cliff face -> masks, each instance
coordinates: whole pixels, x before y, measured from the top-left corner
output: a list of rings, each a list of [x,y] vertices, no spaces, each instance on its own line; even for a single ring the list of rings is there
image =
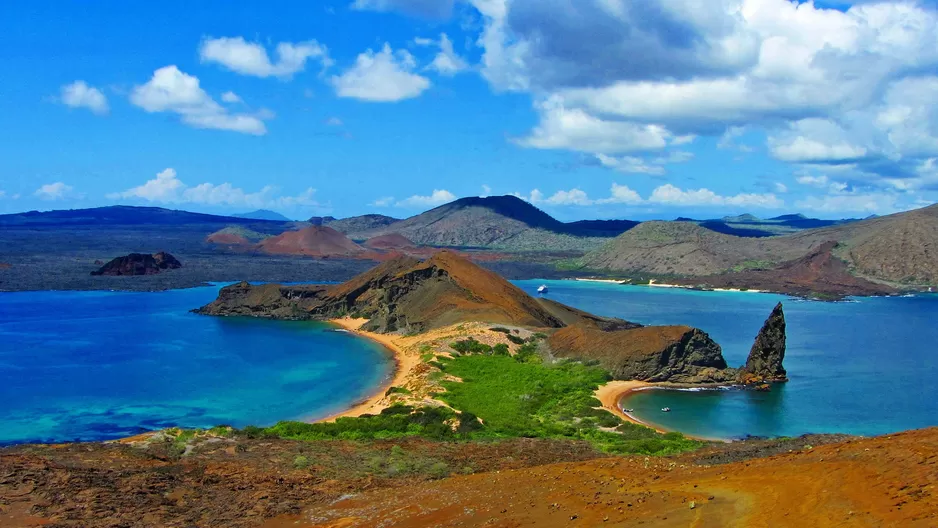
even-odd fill
[[[732,381],[736,375],[736,370],[728,368],[720,346],[701,330],[684,326],[665,326],[641,327],[610,331],[590,324],[577,324],[557,331],[548,339],[551,350],[557,357],[596,360],[617,379],[699,384],[704,383],[724,383]]]
[[[98,270],[91,273],[91,275],[118,276],[151,275],[167,270],[181,268],[182,264],[170,254],[165,252],[160,252],[152,255],[135,253],[113,259]]]
[[[787,373],[783,366],[783,362],[786,350],[786,325],[782,303],[778,303],[765,323],[756,338],[745,365],[740,370],[738,379],[741,383],[750,384],[787,381]]]

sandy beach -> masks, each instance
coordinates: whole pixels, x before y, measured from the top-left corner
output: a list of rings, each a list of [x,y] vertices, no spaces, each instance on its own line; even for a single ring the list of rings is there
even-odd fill
[[[408,347],[401,341],[407,339],[402,336],[381,334],[361,330],[361,327],[368,319],[343,318],[330,320],[329,322],[357,335],[373,340],[381,344],[393,353],[395,364],[395,372],[393,377],[377,389],[372,396],[347,410],[317,421],[324,422],[331,421],[343,417],[356,417],[365,414],[377,414],[390,405],[385,394],[389,387],[403,385],[413,370],[420,362],[419,354],[406,352]]]
[[[649,427],[660,433],[664,433],[668,432],[648,424],[623,411],[619,406],[619,402],[622,398],[630,393],[650,387],[655,386],[652,383],[634,380],[628,381],[612,381],[601,386],[597,390],[595,394],[602,404],[604,408],[622,419],[632,423]]]

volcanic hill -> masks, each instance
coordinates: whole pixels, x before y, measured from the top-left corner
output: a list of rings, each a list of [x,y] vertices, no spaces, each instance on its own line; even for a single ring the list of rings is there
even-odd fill
[[[262,252],[281,255],[301,255],[317,257],[347,256],[354,256],[365,251],[362,247],[352,241],[343,234],[329,227],[319,226],[311,226],[295,231],[287,231],[277,236],[265,239],[257,246]]]
[[[182,264],[171,254],[164,252],[159,252],[151,255],[147,254],[134,253],[113,259],[91,274],[97,276],[129,276],[152,275],[168,270],[181,268]]]
[[[552,354],[562,357],[598,361],[617,378],[692,383],[725,383],[736,381],[737,371],[727,367],[720,346],[701,330],[682,326],[647,327],[619,319],[599,317],[546,299],[535,299],[493,272],[485,269],[451,251],[442,251],[423,262],[411,257],[401,257],[390,260],[342,284],[331,286],[283,286],[272,284],[254,286],[245,282],[223,288],[214,302],[196,311],[208,315],[240,315],[286,319],[329,319],[350,315],[368,320],[361,328],[382,333],[399,332],[411,334],[468,322],[527,327],[552,332],[549,342]]]
[[[542,251],[546,248],[553,250],[587,249],[597,247],[612,237],[634,226],[637,222],[621,221],[564,223],[559,221],[522,199],[512,196],[463,198],[407,219],[355,234],[355,238],[368,238],[391,233],[397,233],[420,245],[447,247],[476,247]]]
[[[806,290],[847,294],[881,293],[885,290],[864,281],[848,280],[847,275],[886,283],[890,286],[922,286],[938,284],[938,204],[922,209],[827,227],[806,230],[795,234],[765,238],[747,238],[718,233],[689,222],[647,222],[621,235],[603,247],[588,253],[579,262],[586,269],[690,277],[735,273],[754,269],[778,271],[773,279],[766,275],[728,275],[718,280],[755,288],[762,281],[790,284],[793,289],[780,289],[786,293]]]

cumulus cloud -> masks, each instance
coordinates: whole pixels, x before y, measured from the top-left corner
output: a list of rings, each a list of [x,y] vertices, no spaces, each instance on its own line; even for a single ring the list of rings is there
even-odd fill
[[[227,182],[220,184],[204,183],[193,186],[188,186],[178,178],[175,169],[167,168],[157,174],[155,178],[147,181],[141,185],[127,190],[108,194],[107,198],[113,200],[136,200],[161,203],[188,203],[219,206],[232,206],[258,208],[278,208],[291,209],[299,207],[317,207],[321,205],[315,198],[316,189],[310,188],[295,196],[284,196],[279,194],[279,189],[273,186],[266,186],[256,192],[248,192]]]
[[[663,148],[677,138],[695,134],[719,137],[722,148],[752,149],[733,142],[745,130],[766,132],[770,154],[791,164],[854,165],[879,184],[892,186],[901,179],[918,180],[915,167],[938,154],[938,97],[938,10],[920,2],[862,2],[840,11],[814,3],[785,0],[719,0],[703,3],[693,0],[468,0],[483,17],[484,28],[477,42],[482,49],[481,72],[494,89],[530,92],[541,121],[522,143],[528,147],[569,150],[609,155]]]
[[[76,194],[73,187],[61,182],[54,182],[56,183],[44,184],[34,192],[34,196],[42,200],[51,201],[80,198],[80,195]]]
[[[61,87],[59,100],[67,106],[74,108],[86,108],[96,114],[102,115],[108,113],[109,107],[106,96],[98,89],[87,84],[85,81],[78,80],[70,84],[65,85]]]
[[[405,50],[393,51],[389,44],[385,44],[379,53],[370,49],[358,56],[355,65],[339,75],[333,76],[331,80],[338,96],[374,102],[394,102],[417,97],[432,86],[430,80],[414,72],[418,64],[412,55]]]
[[[881,192],[862,193],[830,194],[818,196],[809,196],[796,202],[795,206],[801,210],[831,213],[888,214],[902,210],[898,205],[898,197],[895,193]]]
[[[455,0],[354,0],[351,5],[351,8],[357,10],[367,10],[383,12],[396,11],[411,15],[429,18],[442,19],[452,16]]]
[[[768,193],[763,194],[747,193],[742,193],[730,196],[723,196],[705,188],[693,190],[683,190],[671,184],[665,184],[656,188],[648,198],[648,202],[666,205],[691,206],[740,206],[778,209],[785,204],[774,194]]]
[[[261,112],[256,114],[232,113],[212,99],[200,86],[199,79],[180,71],[174,64],[156,70],[150,80],[145,84],[135,86],[130,95],[130,102],[150,113],[170,112],[179,115],[183,123],[196,128],[228,130],[253,135],[263,135],[267,132],[264,121],[272,116],[267,112]]]
[[[441,33],[440,39],[437,43],[440,49],[432,62],[426,68],[434,71],[444,76],[453,76],[468,69],[469,65],[465,60],[455,52],[452,42],[445,33]],[[415,39],[415,43],[420,44],[419,39]]]
[[[415,195],[400,201],[396,202],[396,206],[401,207],[413,208],[422,207],[435,207],[455,200],[456,196],[452,193],[446,190],[435,189],[430,195]]]
[[[230,103],[239,103],[243,101],[238,95],[231,91],[227,91],[222,94],[221,98],[223,102]]]
[[[692,153],[684,151],[673,151],[666,155],[649,157],[624,156],[618,157],[610,156],[603,154],[597,154],[596,158],[600,165],[624,173],[633,173],[655,175],[662,175],[666,173],[666,164],[683,163],[691,160],[694,156]]]
[[[578,188],[557,191],[547,198],[540,190],[534,189],[527,197],[517,193],[513,195],[537,205],[570,206],[582,206],[616,204],[639,204],[644,201],[639,194],[627,186],[613,183],[610,189],[610,194],[607,198],[595,199],[590,198],[586,192]]]
[[[324,69],[332,64],[327,48],[314,40],[299,43],[281,42],[275,47],[276,61],[272,61],[265,47],[259,43],[246,41],[243,37],[224,37],[220,38],[204,38],[198,52],[203,63],[216,63],[236,73],[258,77],[277,77],[287,79],[304,70],[308,59],[319,59]]]

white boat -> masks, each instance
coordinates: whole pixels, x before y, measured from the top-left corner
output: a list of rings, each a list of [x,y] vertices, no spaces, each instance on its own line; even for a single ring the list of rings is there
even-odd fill
[[[660,410],[663,412],[669,412],[671,411],[670,407],[665,407]]]
[[[538,287],[537,292],[537,293],[541,294],[545,294],[548,292],[548,288],[546,285],[542,285]]]

